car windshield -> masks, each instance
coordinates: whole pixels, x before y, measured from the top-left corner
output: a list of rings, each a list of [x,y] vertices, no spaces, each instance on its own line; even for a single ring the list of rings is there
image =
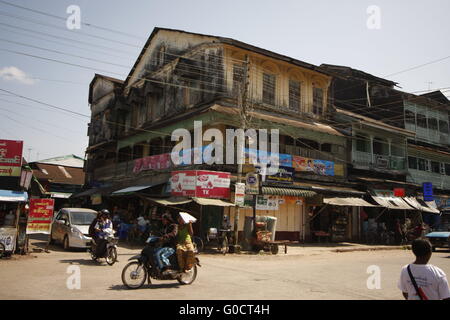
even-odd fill
[[[92,212],[71,212],[71,220],[73,225],[90,225],[96,216],[96,213]]]

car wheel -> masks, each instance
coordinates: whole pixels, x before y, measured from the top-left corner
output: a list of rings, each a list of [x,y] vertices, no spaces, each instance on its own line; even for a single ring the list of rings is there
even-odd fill
[[[68,251],[70,248],[69,240],[67,234],[64,238],[63,242],[63,246],[64,250]]]

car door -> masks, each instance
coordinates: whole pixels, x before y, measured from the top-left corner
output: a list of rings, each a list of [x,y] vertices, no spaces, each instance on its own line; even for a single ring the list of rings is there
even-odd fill
[[[60,225],[57,221],[61,219],[62,212],[60,210],[53,221],[52,226],[51,235],[54,240],[60,240]]]
[[[67,212],[63,211],[60,219],[66,221],[66,223],[62,223],[60,224],[60,228],[61,232],[60,233],[60,237],[61,241],[63,240],[65,235],[68,234],[70,234],[70,224],[69,215]]]

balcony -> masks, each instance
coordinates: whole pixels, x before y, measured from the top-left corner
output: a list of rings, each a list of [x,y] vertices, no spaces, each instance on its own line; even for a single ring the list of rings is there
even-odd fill
[[[361,167],[365,169],[373,169],[396,170],[401,171],[406,170],[406,159],[405,157],[374,154],[358,151],[352,151],[352,162],[355,167]]]
[[[450,176],[445,175],[438,173],[413,169],[409,169],[409,174],[407,178],[407,181],[412,183],[421,184],[424,182],[431,182],[434,187],[441,189],[450,189]]]

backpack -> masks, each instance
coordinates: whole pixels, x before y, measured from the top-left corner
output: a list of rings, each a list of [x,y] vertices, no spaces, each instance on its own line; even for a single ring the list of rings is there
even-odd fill
[[[92,237],[95,235],[95,225],[97,224],[98,220],[98,218],[95,218],[91,223],[89,227],[88,232],[89,236]]]

